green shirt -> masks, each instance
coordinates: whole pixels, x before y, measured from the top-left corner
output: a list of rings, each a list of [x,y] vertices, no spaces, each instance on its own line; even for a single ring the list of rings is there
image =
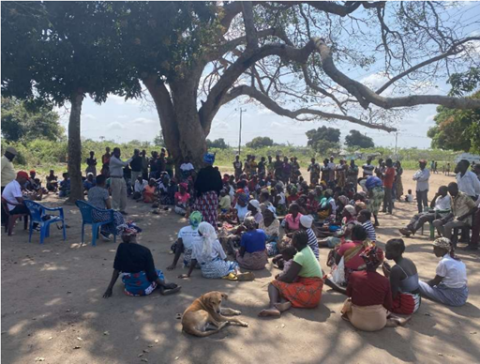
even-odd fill
[[[323,274],[319,262],[316,258],[313,252],[309,246],[296,253],[293,259],[294,262],[302,266],[302,267],[298,275],[305,278],[311,278],[315,277],[322,278]]]

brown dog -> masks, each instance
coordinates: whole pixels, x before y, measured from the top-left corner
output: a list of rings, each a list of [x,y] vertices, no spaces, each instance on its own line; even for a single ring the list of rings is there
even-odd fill
[[[205,294],[195,300],[185,311],[182,318],[182,330],[187,333],[195,336],[204,337],[217,333],[225,326],[230,323],[235,323],[244,327],[248,327],[248,324],[236,318],[229,318],[222,315],[240,315],[241,311],[221,307],[222,301],[228,298],[227,294],[216,291]]]

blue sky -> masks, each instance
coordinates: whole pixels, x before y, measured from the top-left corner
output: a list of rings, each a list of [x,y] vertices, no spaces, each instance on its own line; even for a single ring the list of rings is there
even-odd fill
[[[304,133],[313,128],[317,128],[324,125],[339,128],[342,133],[342,140],[348,133],[353,128],[373,138],[376,145],[393,147],[395,143],[395,134],[358,126],[344,121],[329,121],[301,122],[277,115],[261,106],[257,106],[251,103],[242,104],[232,103],[224,106],[218,113],[213,123],[209,139],[224,138],[228,144],[233,146],[238,145],[239,117],[241,107],[246,111],[243,115],[242,145],[258,136],[268,136],[278,143],[291,143],[295,145],[306,145],[307,139]],[[120,142],[125,142],[136,139],[142,141],[151,141],[160,132],[160,125],[157,113],[152,101],[145,92],[146,98],[142,100],[131,100],[125,101],[120,97],[113,95],[109,97],[106,103],[100,105],[96,104],[89,98],[85,100],[82,112],[82,137],[97,140],[102,137]],[[400,123],[394,125],[399,129],[398,142],[399,147],[408,147],[429,148],[430,140],[426,135],[428,129],[434,125],[435,105],[426,105],[410,112],[403,117]],[[463,12],[456,18],[459,20],[464,17],[479,16],[480,21],[480,2],[462,2],[459,7],[454,8],[453,13]],[[372,86],[382,84],[381,76],[376,73],[372,72],[356,78]],[[449,86],[443,81],[427,89],[435,93],[445,93]],[[62,125],[68,125],[68,106],[59,109]]]

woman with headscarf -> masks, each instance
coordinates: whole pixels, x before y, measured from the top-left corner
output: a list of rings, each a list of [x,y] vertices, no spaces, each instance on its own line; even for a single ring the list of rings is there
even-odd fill
[[[368,192],[368,210],[373,214],[375,222],[373,226],[378,227],[379,225],[378,218],[378,214],[379,210],[384,198],[384,193],[383,183],[381,179],[375,176],[371,176],[366,179],[365,183],[365,187]]]
[[[266,247],[268,256],[276,256],[279,252],[277,245],[280,234],[280,223],[277,218],[275,208],[272,206],[268,206],[263,212],[263,220],[259,223],[259,228],[265,232],[266,236]]]
[[[217,220],[218,196],[223,186],[221,176],[218,168],[214,168],[213,164],[215,160],[215,155],[211,153],[206,153],[204,156],[204,162],[206,166],[200,170],[195,181],[194,186],[196,193],[196,198],[194,206],[194,209],[199,211],[202,215],[204,220],[205,221],[216,227]]]
[[[356,212],[355,208],[351,205],[347,205],[343,208],[340,229],[334,231],[332,236],[329,236],[322,240],[319,240],[319,245],[325,247],[334,248],[343,241],[350,238],[352,230],[354,226],[359,224],[356,218]],[[327,232],[322,232],[322,236],[326,236]]]
[[[306,231],[297,231],[293,238],[293,245],[297,251],[285,274],[277,275],[268,287],[269,301],[269,308],[262,310],[259,314],[260,317],[279,317],[281,313],[293,307],[298,308],[313,308],[317,307],[321,300],[323,284],[322,276],[323,276],[322,270],[318,260],[311,249],[308,245],[308,235]]]
[[[175,293],[179,291],[181,287],[171,283],[167,283],[162,271],[155,268],[154,261],[150,249],[137,243],[137,233],[142,230],[133,224],[129,223],[121,225],[117,228],[121,233],[122,243],[118,246],[114,262],[114,269],[111,281],[103,297],[108,298],[112,296],[112,289],[119,276],[122,275],[122,280],[125,286],[124,293],[130,296],[143,296],[151,294],[155,289],[159,290],[160,294],[165,295]]]
[[[179,231],[177,241],[173,245],[171,249],[175,254],[173,262],[166,270],[174,270],[179,259],[181,254],[183,253],[183,266],[185,267],[190,265],[191,258],[194,245],[203,243],[198,230],[199,224],[201,223],[203,218],[200,212],[194,210],[189,217],[189,221],[190,225],[184,227]]]
[[[317,215],[319,220],[322,221],[326,220],[333,212],[336,207],[335,201],[332,197],[333,191],[330,189],[326,189],[324,192],[323,196],[320,201]]]
[[[360,256],[366,265],[366,269],[351,274],[347,288],[346,293],[349,298],[346,300],[342,309],[342,318],[351,323],[355,328],[365,331],[377,331],[382,329],[386,326],[395,326],[405,324],[409,318],[399,318],[390,315],[392,304],[392,298],[389,280],[375,271],[383,261],[384,256],[382,250],[376,246],[371,246],[364,251]]]
[[[442,258],[437,266],[435,278],[427,282],[419,281],[420,287],[420,292],[421,296],[446,305],[453,306],[463,306],[466,302],[468,298],[468,292],[466,266],[460,259],[455,256],[453,244],[448,238],[443,237],[435,240],[433,244],[433,251],[436,257]]]
[[[188,273],[179,276],[179,278],[189,278],[191,275],[197,263],[200,265],[202,276],[206,278],[221,278],[231,280],[236,280],[245,281],[254,279],[254,275],[250,272],[246,273],[241,273],[237,262],[226,260],[227,257],[219,241],[214,227],[209,222],[203,222],[199,224],[198,231],[202,239],[202,244],[195,244],[193,247],[190,265]]]
[[[241,237],[240,248],[236,253],[236,260],[241,268],[249,270],[260,270],[264,269],[268,259],[266,251],[266,235],[264,231],[256,228],[257,224],[253,217],[250,216],[245,218],[244,223],[246,230]]]

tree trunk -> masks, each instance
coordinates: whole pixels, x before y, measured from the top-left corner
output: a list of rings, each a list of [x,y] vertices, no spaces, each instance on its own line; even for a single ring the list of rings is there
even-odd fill
[[[173,155],[177,167],[183,162],[184,158],[189,157],[193,165],[197,168],[201,167],[203,163],[203,155],[206,150],[206,134],[201,124],[197,109],[197,100],[196,90],[197,84],[194,77],[176,81],[170,85],[170,92],[165,85],[153,78],[145,79],[143,81],[152,97],[155,103],[159,117],[166,147]]]
[[[71,105],[71,109],[68,128],[68,171],[70,179],[70,193],[69,202],[73,202],[84,199],[82,180],[81,161],[82,152],[81,143],[81,110],[84,97],[80,91],[75,92],[70,99]]]

